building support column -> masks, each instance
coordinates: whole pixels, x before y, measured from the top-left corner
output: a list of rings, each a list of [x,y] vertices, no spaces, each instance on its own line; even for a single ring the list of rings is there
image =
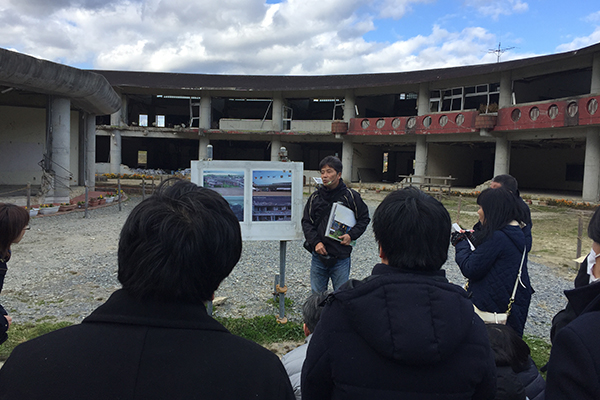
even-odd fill
[[[353,160],[353,144],[351,138],[344,135],[342,145],[342,163],[343,167],[342,174],[342,178],[346,183],[350,183],[352,181],[353,165],[352,166]]]
[[[199,135],[199,160],[207,160],[208,158],[207,147],[210,143],[210,139],[209,135],[207,131],[211,129],[212,109],[212,99],[209,92],[202,92],[200,102]]]
[[[430,100],[429,83],[421,83],[419,87],[419,91],[417,101],[417,112],[418,116],[425,115],[430,112]]]
[[[90,190],[95,191],[96,158],[96,116],[92,114],[85,114],[85,142],[84,181],[84,185],[87,185]]]
[[[281,132],[283,129],[283,100],[281,92],[277,92],[273,97],[272,108],[272,130],[276,132]]]
[[[282,143],[279,137],[274,136],[272,139],[271,144],[271,155],[270,160],[273,161],[279,161],[279,152],[282,145]]]
[[[121,137],[121,130],[116,129],[111,132],[110,141],[110,173],[118,174],[122,173],[121,172],[120,168],[122,160],[122,156]]]
[[[417,136],[415,155],[415,168],[414,175],[420,175],[422,176],[427,174],[427,169],[428,147],[426,137],[422,135]]]
[[[493,176],[497,176],[503,174],[509,174],[510,164],[510,142],[505,136],[496,137],[495,157],[494,166],[494,172]]]
[[[600,53],[596,53],[593,58],[592,75],[591,84],[591,88],[590,93],[592,94],[596,94],[600,93]]]
[[[353,91],[349,90],[345,94],[344,106],[343,117],[343,121],[349,123],[351,119],[356,118],[355,96]]]
[[[585,201],[597,202],[599,199],[599,194],[600,190],[599,186],[600,168],[600,130],[597,128],[588,128],[586,134],[586,140],[584,166],[583,186],[582,195],[582,200]]]
[[[512,75],[510,71],[501,73],[500,87],[499,100],[498,109],[508,107],[512,106]]]
[[[71,174],[70,169],[70,140],[71,104],[69,99],[65,98],[53,97],[50,102],[51,106],[51,112],[50,123],[52,138],[52,151],[50,168],[53,172],[53,181],[46,198],[46,202],[63,203],[69,203],[70,183]]]

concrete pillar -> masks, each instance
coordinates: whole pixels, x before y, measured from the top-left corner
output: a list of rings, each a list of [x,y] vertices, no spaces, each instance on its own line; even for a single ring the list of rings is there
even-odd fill
[[[506,71],[501,74],[500,86],[499,101],[498,107],[501,108],[508,107],[512,105],[512,75],[510,71]]]
[[[212,117],[211,112],[211,97],[208,92],[204,93],[204,91],[201,95],[200,104],[200,109],[199,130],[206,130],[211,129],[211,121]],[[202,157],[199,158],[202,159]]]
[[[597,128],[588,128],[586,134],[586,143],[584,165],[584,172],[583,183],[582,200],[585,201],[597,202],[599,199],[600,155],[600,130]]]
[[[352,118],[356,118],[355,96],[353,91],[349,90],[345,94],[344,108],[343,117],[343,121],[349,123]]]
[[[418,101],[417,104],[417,112],[418,116],[427,115],[430,111],[430,100],[429,83],[421,83],[419,87]]]
[[[282,143],[279,137],[273,137],[271,143],[271,156],[270,160],[273,161],[279,161],[279,151],[281,147]]]
[[[204,134],[200,136],[199,145],[199,160],[205,160],[208,158],[207,155],[207,147],[210,143],[210,139],[207,133],[204,133]]]
[[[86,114],[85,125],[85,148],[84,179],[84,184],[87,184],[91,191],[95,190],[96,157],[96,116],[92,114]]]
[[[282,94],[279,92],[274,95],[272,105],[272,130],[280,133],[283,129],[283,101]]]
[[[121,150],[121,130],[112,130],[110,138],[110,173],[114,173],[117,174],[121,173],[120,168],[121,163],[122,159]]]
[[[352,179],[353,165],[352,166],[353,160],[353,144],[350,137],[344,135],[342,146],[342,159],[341,159],[343,167],[342,174],[342,178],[346,183],[350,183]]]
[[[496,137],[495,159],[494,162],[494,172],[493,176],[504,174],[509,174],[510,160],[510,143],[504,135],[500,137]]]
[[[428,146],[426,141],[426,137],[422,135],[417,136],[415,156],[415,170],[414,175],[427,175],[427,166],[428,150]]]
[[[51,121],[50,121],[52,136],[52,158],[50,167],[54,172],[54,177],[52,187],[48,193],[46,200],[47,202],[64,203],[69,203],[70,183],[70,135],[71,107],[70,100],[65,98],[53,97],[51,100]]]
[[[590,93],[592,94],[596,94],[600,93],[600,53],[595,53],[593,58],[592,75],[591,85],[591,89]]]
[[[121,108],[117,111],[111,115],[110,124],[112,126],[125,126],[129,125],[127,107],[128,101],[127,96],[123,95],[121,97],[122,103]]]

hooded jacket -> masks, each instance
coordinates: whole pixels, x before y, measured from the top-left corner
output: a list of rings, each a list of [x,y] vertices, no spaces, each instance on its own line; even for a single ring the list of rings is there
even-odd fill
[[[350,280],[329,297],[310,343],[302,372],[302,400],[322,399],[494,399],[496,378],[494,358],[483,322],[475,316],[472,305],[463,289],[448,282],[443,271],[424,273],[410,272],[379,263],[374,268],[371,276],[362,281]]]
[[[546,400],[567,400],[571,399],[584,400],[596,400],[600,398],[600,342],[597,335],[600,330],[600,283],[592,283],[564,292],[577,317],[556,333],[548,365],[547,382],[545,396]]]
[[[492,236],[477,246],[475,250],[471,251],[467,240],[456,243],[456,261],[462,273],[469,281],[467,290],[472,301],[482,311],[502,313],[507,312],[509,301],[516,281],[524,250],[527,243],[523,232],[519,226],[507,225],[501,229],[493,232]],[[522,266],[521,280],[507,322],[518,334],[522,336],[533,291],[531,287],[527,266],[527,255]]]
[[[313,250],[320,241],[324,244],[328,254],[340,259],[344,259],[349,257],[352,250],[352,246],[343,245],[338,241],[325,237],[326,227],[331,209],[334,202],[340,202],[345,206],[354,211],[356,222],[355,226],[350,229],[349,234],[352,240],[358,239],[365,231],[370,221],[368,208],[362,199],[359,193],[347,187],[341,178],[338,186],[332,190],[322,186],[309,197],[305,206],[302,221],[303,232],[307,241]]]

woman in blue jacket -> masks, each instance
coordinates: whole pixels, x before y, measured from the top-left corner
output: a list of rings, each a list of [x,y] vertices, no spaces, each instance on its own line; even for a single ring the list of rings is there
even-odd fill
[[[504,313],[509,309],[509,301],[515,285],[524,251],[526,252],[527,242],[519,220],[519,210],[514,195],[504,188],[484,190],[477,199],[479,220],[482,226],[471,238],[476,250],[471,250],[467,240],[452,241],[456,248],[456,261],[462,273],[469,281],[467,289],[473,302],[481,311]],[[527,258],[525,257],[516,295],[507,322],[518,334],[522,336],[533,291],[531,287],[527,267]]]

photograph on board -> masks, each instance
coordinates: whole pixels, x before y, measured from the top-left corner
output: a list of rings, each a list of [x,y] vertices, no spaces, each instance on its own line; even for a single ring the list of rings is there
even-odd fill
[[[228,202],[232,210],[238,219],[238,221],[244,221],[244,171],[209,170],[205,170],[203,174],[203,186],[211,189],[221,194]]]
[[[292,170],[253,170],[252,175],[252,221],[291,221],[292,209],[292,195],[291,191],[292,185]]]

